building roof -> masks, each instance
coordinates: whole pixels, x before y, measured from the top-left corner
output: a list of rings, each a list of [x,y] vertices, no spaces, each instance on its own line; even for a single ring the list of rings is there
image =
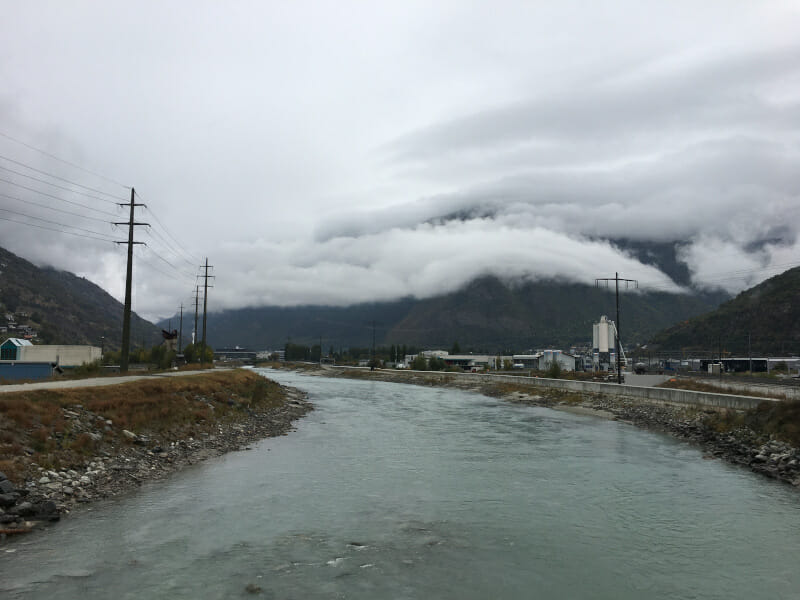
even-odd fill
[[[28,340],[17,338],[8,338],[4,343],[0,345],[4,346],[10,342],[16,346],[32,346],[33,344]]]

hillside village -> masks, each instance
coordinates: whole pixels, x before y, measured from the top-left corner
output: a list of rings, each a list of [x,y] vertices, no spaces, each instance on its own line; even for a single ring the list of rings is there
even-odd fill
[[[8,333],[27,340],[36,340],[38,337],[38,326],[36,323],[36,318],[24,311],[20,311],[16,313],[8,312],[4,313],[4,324],[0,326],[0,337]]]

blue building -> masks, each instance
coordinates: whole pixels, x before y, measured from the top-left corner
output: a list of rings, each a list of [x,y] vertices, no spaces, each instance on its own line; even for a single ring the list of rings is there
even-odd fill
[[[14,381],[44,379],[52,377],[55,373],[57,367],[55,364],[47,362],[0,362],[0,381]]]
[[[33,346],[30,341],[17,338],[9,338],[0,345],[0,381],[13,381],[43,379],[52,377],[58,368],[56,363],[48,361],[23,361],[23,352],[26,347]]]

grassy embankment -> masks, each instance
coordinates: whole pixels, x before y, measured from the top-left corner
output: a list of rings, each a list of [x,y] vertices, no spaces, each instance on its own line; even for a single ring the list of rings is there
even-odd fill
[[[279,385],[246,369],[182,377],[156,378],[102,387],[28,391],[0,395],[0,470],[13,480],[21,482],[34,464],[47,468],[69,468],[80,465],[111,439],[132,443],[118,434],[124,429],[153,438],[178,439],[214,431],[220,423],[236,421],[245,410],[266,410],[280,406],[285,396]],[[97,440],[87,433],[75,430],[75,421],[63,412],[76,404],[112,422],[110,430],[103,433],[103,439]]]
[[[700,380],[689,378],[672,378],[657,386],[658,387],[722,394],[743,395],[755,397],[760,397],[781,400],[788,400],[787,396],[776,390],[774,391],[738,391],[735,389],[730,389]]]

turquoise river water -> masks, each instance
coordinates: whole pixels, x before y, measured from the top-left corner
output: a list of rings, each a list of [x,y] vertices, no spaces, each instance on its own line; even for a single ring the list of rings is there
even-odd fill
[[[297,424],[297,431],[182,471],[167,481],[151,484],[124,498],[104,502],[22,542],[0,549],[0,598],[262,598],[469,599],[504,598],[711,599],[800,599],[800,492],[715,460],[704,460],[698,448],[621,423],[542,408],[514,405],[468,392],[388,383],[310,377],[286,372],[267,372],[269,377],[307,391],[317,409]]]

